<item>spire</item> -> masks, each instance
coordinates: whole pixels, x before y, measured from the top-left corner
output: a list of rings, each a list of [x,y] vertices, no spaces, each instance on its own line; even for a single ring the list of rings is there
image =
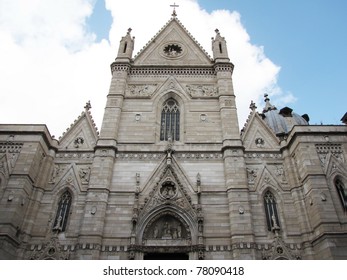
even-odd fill
[[[173,7],[173,11],[172,16],[174,17],[178,16],[177,15],[175,8],[180,6],[178,5],[176,5],[175,1],[173,5],[170,5],[170,7]]]
[[[123,60],[123,62],[128,61],[132,58],[132,55],[134,47],[134,43],[135,37],[131,37],[131,33],[132,29],[130,28],[128,28],[126,35],[123,37],[122,38],[120,42],[118,53],[116,60],[117,61]]]
[[[212,36],[212,44],[213,58],[214,58],[216,62],[229,62],[229,60],[226,42],[225,38],[220,35],[220,33],[219,29],[215,29],[216,35],[216,36],[214,39]]]
[[[264,94],[265,100],[264,99],[265,103],[265,106],[263,110],[263,113],[273,110],[277,110],[277,108],[270,103],[270,97],[269,99],[268,94]]]

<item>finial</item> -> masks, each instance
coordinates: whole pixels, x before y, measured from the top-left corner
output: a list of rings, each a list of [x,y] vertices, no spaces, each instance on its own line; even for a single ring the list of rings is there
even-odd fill
[[[258,108],[257,107],[253,101],[252,100],[249,108],[253,111],[254,111]]]
[[[90,110],[92,108],[91,105],[90,101],[88,101],[84,107],[86,111]]]
[[[170,5],[170,7],[173,7],[173,11],[172,16],[174,17],[178,16],[177,15],[175,8],[180,6],[178,5],[176,5],[175,1],[173,5]]]
[[[220,33],[219,29],[215,29],[216,34],[220,34]]]
[[[265,108],[263,109],[263,113],[273,110],[277,110],[277,108],[270,103],[270,98],[269,98],[267,93],[264,94],[265,100],[264,99],[265,103]]]
[[[130,34],[132,30],[131,28],[128,28],[127,34],[130,35]]]

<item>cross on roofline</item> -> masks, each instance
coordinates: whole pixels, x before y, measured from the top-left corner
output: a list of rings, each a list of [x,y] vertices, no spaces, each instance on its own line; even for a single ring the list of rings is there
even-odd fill
[[[175,8],[180,6],[178,5],[176,5],[175,1],[173,5],[170,5],[170,7],[173,7],[173,11],[172,16],[174,17],[178,16],[177,15]]]

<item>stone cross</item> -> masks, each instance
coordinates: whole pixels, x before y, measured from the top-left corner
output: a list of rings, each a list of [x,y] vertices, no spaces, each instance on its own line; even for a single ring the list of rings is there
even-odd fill
[[[174,17],[178,16],[177,15],[175,8],[180,6],[178,5],[176,5],[175,1],[173,5],[170,5],[170,7],[173,7],[173,11],[172,16]]]

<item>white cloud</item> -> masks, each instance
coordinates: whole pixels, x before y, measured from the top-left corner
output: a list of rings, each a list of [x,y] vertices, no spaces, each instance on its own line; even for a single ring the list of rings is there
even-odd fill
[[[250,37],[241,22],[241,17],[239,13],[226,10],[217,10],[210,13],[201,8],[196,0],[181,0],[177,9],[178,18],[193,36],[203,47],[212,56],[211,45],[211,37],[215,36],[214,30],[218,28],[227,41],[229,57],[235,66],[233,76],[234,88],[237,102],[240,127],[241,129],[249,113],[249,105],[252,99],[259,104],[263,104],[263,96],[265,92],[272,94],[283,95],[282,91],[277,84],[277,77],[281,67],[274,64],[264,53],[263,47],[252,45],[250,41]],[[114,23],[110,31],[111,44],[117,46],[121,37],[125,35],[126,30],[130,27],[133,29],[132,35],[136,37],[135,42],[135,53],[137,53],[160,29],[169,20],[172,10],[170,6],[173,2],[169,0],[150,0],[144,1],[128,0],[122,3],[121,8],[117,1],[106,0],[107,6],[111,11],[114,18]]]
[[[92,14],[92,1],[82,0],[40,0],[12,0],[0,2],[0,72],[1,76],[0,89],[1,100],[0,107],[0,117],[1,123],[34,123],[47,124],[48,128],[53,135],[60,136],[65,130],[83,110],[85,103],[91,99],[96,121],[100,126],[111,75],[109,65],[113,57],[112,49],[106,40],[95,44],[95,35],[86,32],[85,19]]]
[[[106,0],[107,7],[111,12],[114,20],[110,33],[109,41],[96,42],[94,34],[87,32],[86,20],[91,14],[95,0],[0,0],[0,73],[1,77],[0,88],[0,123],[46,123],[52,134],[59,136],[81,112],[86,101],[91,100],[94,119],[100,129],[111,76],[109,66],[117,54],[119,41],[130,26],[133,30],[131,35],[135,36],[135,54],[149,41],[170,18],[172,0],[150,0],[144,1],[132,0],[122,1]],[[195,0],[181,0],[177,10],[178,18],[207,52],[211,54],[211,37],[215,35],[214,29],[218,28],[227,41],[230,59],[235,65],[234,76],[234,85],[241,127],[249,112],[248,106],[251,100],[259,101],[264,92],[269,89],[281,97],[283,93],[277,84],[277,78],[280,68],[265,56],[263,48],[251,44],[249,36],[241,23],[239,13],[225,10],[215,11],[210,14],[201,8]]]

